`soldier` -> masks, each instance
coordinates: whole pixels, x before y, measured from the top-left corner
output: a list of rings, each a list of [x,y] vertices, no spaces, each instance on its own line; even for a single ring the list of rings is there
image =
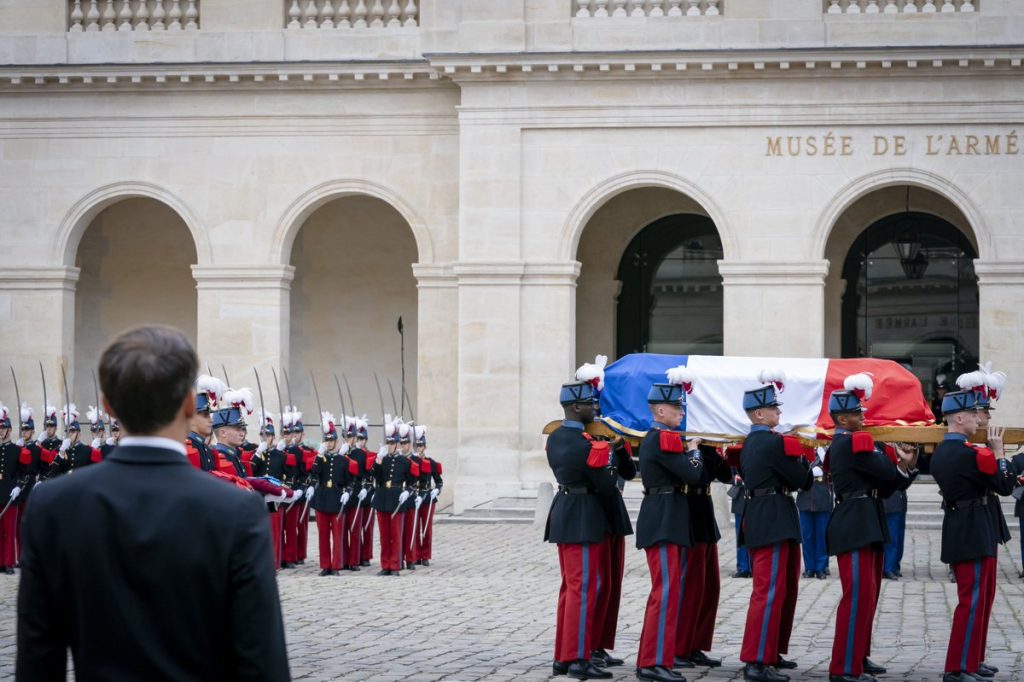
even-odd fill
[[[353,496],[353,488],[358,470],[358,463],[346,456],[347,445],[343,443],[340,450],[334,416],[325,411],[322,416],[323,439],[311,470],[312,492],[311,505],[314,509],[319,538],[320,576],[338,575],[343,566],[344,543],[342,538],[346,522],[345,505]]]
[[[828,565],[829,561],[826,546],[826,531],[833,506],[832,484],[827,478],[822,468],[822,448],[818,448],[811,468],[814,478],[814,482],[809,490],[798,492],[796,498],[800,519],[804,568],[803,577],[809,578],[825,579],[829,573]]]
[[[413,470],[413,464],[408,458],[397,455],[396,451],[403,428],[407,436],[409,427],[398,420],[392,421],[390,415],[384,415],[384,429],[386,453],[376,458],[373,469],[376,491],[372,503],[379,524],[380,540],[381,568],[377,575],[388,576],[399,576],[403,564],[402,543],[404,515],[400,511],[400,507],[410,498],[420,472]]]
[[[355,446],[349,455],[358,460],[365,458],[365,464],[361,465],[363,473],[362,487],[366,494],[362,504],[357,532],[360,527],[362,535],[360,541],[360,567],[370,566],[373,556],[374,513],[371,503],[375,490],[373,469],[378,453],[367,450],[368,430],[368,423],[366,415],[355,419]]]
[[[434,511],[437,504],[437,500],[443,486],[442,471],[442,464],[426,454],[427,443],[425,426],[419,425],[414,428],[415,441],[414,446],[415,451],[421,462],[421,470],[420,485],[425,497],[423,504],[418,512],[418,537],[413,539],[417,546],[417,565],[429,566],[432,555],[432,535]]]
[[[18,513],[18,525],[16,535],[16,555],[20,562],[21,550],[21,529],[24,516],[22,512],[26,507],[33,488],[39,477],[42,470],[41,458],[42,450],[40,445],[34,438],[35,432],[34,413],[32,409],[27,403],[23,402],[20,408],[21,425],[20,430],[20,438],[15,444],[29,452],[29,461],[25,486],[18,498],[20,509]]]
[[[1003,539],[1004,525],[995,523],[995,515],[987,509],[992,502],[989,491],[1003,496],[1011,493],[1015,477],[1003,455],[1002,429],[989,428],[988,447],[972,446],[966,442],[978,429],[976,393],[969,391],[948,392],[943,398],[942,410],[948,429],[945,439],[935,448],[929,469],[939,486],[944,508],[941,560],[952,567],[958,588],[959,601],[954,613],[943,682],[969,682],[993,676],[998,670],[984,663],[984,647],[991,611],[991,594],[995,592],[997,545]]]
[[[400,434],[398,450],[399,455],[408,459],[416,481],[411,491],[411,495],[402,506],[399,513],[404,515],[402,530],[402,553],[404,565],[407,570],[415,570],[416,554],[416,548],[413,538],[417,531],[416,526],[417,514],[422,504],[423,498],[420,479],[421,475],[420,458],[412,453],[412,425],[403,423],[400,427]]]
[[[31,462],[31,453],[23,447],[11,442],[10,438],[12,426],[7,406],[0,404],[0,510],[0,570],[9,575],[15,574],[14,568],[18,561],[17,554],[17,535],[19,512],[18,498],[27,484]]]
[[[100,445],[101,457],[104,461],[108,456],[118,445],[121,436],[119,423],[117,419],[110,418],[110,436]]]
[[[216,467],[216,459],[207,444],[212,434],[212,419],[211,415],[227,388],[220,380],[208,375],[201,375],[196,381],[196,411],[190,419],[189,430],[185,443],[187,457],[193,466],[204,471],[213,471]]]
[[[45,437],[38,442],[40,449],[40,457],[39,480],[45,478],[59,451],[62,441],[56,434],[58,422],[57,415],[57,409],[52,405],[48,403],[44,407],[44,431]]]
[[[835,426],[834,438],[826,455],[826,464],[831,473],[837,501],[828,524],[827,537],[828,553],[837,557],[843,593],[837,610],[835,635],[829,672],[831,682],[868,682],[874,679],[871,675],[882,674],[887,670],[869,659],[873,622],[879,596],[883,565],[883,545],[889,538],[882,500],[896,490],[905,490],[916,476],[916,451],[909,449],[895,450],[891,446],[876,444],[869,433],[862,431],[864,420],[862,400],[870,400],[873,384],[869,375],[859,374],[845,378],[844,389],[831,392],[828,409]]]
[[[98,449],[94,449],[79,442],[81,429],[78,421],[79,415],[78,408],[73,404],[63,406],[62,418],[66,425],[66,438],[61,442],[57,457],[53,461],[46,474],[46,478],[63,474],[71,474],[77,469],[101,461],[101,454]]]
[[[689,439],[684,447],[680,429],[685,413],[687,392],[692,388],[693,376],[684,366],[666,371],[668,383],[656,383],[650,388],[647,400],[652,416],[652,424],[639,448],[639,466],[644,492],[636,529],[636,546],[645,550],[651,577],[651,591],[647,600],[637,662],[637,676],[641,679],[668,681],[686,679],[672,670],[677,653],[684,656],[690,652],[676,651],[683,597],[694,599],[694,595],[682,595],[684,566],[689,560],[689,551],[694,542],[687,493],[701,481],[704,467],[699,438]]]
[[[350,494],[346,498],[342,515],[342,549],[343,569],[351,571],[360,571],[361,553],[362,526],[359,525],[363,507],[368,494],[362,483],[365,473],[365,452],[353,453],[352,448],[356,432],[355,418],[343,416],[345,441],[340,447],[351,470]]]
[[[556,610],[556,635],[553,674],[566,674],[577,679],[610,679],[613,673],[596,666],[592,661],[598,586],[601,581],[600,569],[605,563],[603,555],[607,550],[608,519],[599,495],[616,492],[617,475],[611,465],[612,451],[608,442],[594,440],[584,429],[594,419],[596,398],[593,386],[585,381],[562,385],[559,397],[565,416],[562,426],[549,435],[546,446],[547,460],[559,485],[547,517],[544,540],[557,544],[562,578]]]
[[[744,481],[746,500],[739,541],[747,547],[752,562],[753,584],[741,652],[745,679],[769,682],[780,682],[790,678],[777,670],[796,668],[796,662],[784,659],[793,625],[800,572],[800,554],[798,549],[801,539],[799,519],[792,491],[810,488],[813,478],[803,447],[796,438],[776,434],[773,430],[779,423],[781,413],[777,390],[781,390],[785,379],[783,372],[762,371],[759,377],[764,386],[746,391],[743,397],[743,407],[752,426],[740,454],[740,472]]]
[[[104,447],[108,453],[112,448],[106,446],[106,428],[104,419],[107,416],[98,406],[88,406],[86,417],[90,424],[90,432],[93,437],[91,444],[92,448],[100,452],[100,462],[105,458],[105,452]]]
[[[273,415],[261,409],[259,415],[260,428],[259,432],[260,442],[253,454],[251,461],[253,477],[266,477],[279,484],[284,482],[285,455],[280,444],[274,445],[276,435]],[[275,569],[280,570],[282,561],[283,523],[283,513],[280,500],[267,500],[268,519],[271,532]]]
[[[302,439],[304,428],[302,421],[302,414],[293,406],[282,416],[286,458],[285,463],[285,484],[297,490],[305,490],[308,486],[308,476],[304,470],[304,454]],[[304,525],[301,521],[304,504],[292,503],[285,509],[283,524],[283,568],[292,568],[301,563],[302,536]]]
[[[239,448],[241,461],[246,471],[248,477],[253,477],[252,459],[259,446],[255,443],[251,442],[247,440],[247,425],[242,426],[242,437],[243,441]]]
[[[293,444],[290,452],[295,455],[296,468],[295,479],[298,489],[308,488],[310,484],[310,473],[313,462],[317,455],[317,451],[304,443],[304,425],[302,421],[302,413],[293,408],[292,436]],[[295,563],[302,565],[307,557],[307,551],[309,531],[309,525],[308,502],[295,505],[296,537],[296,546]]]
[[[901,563],[904,552],[905,542],[906,519],[908,508],[908,494],[906,490],[897,490],[883,501],[883,506],[890,539],[884,546],[883,573],[883,578],[889,580],[897,580],[902,577]]]
[[[365,423],[365,418],[354,417],[345,417],[345,428],[344,435],[349,457],[356,461],[359,473],[355,482],[355,507],[352,518],[344,532],[349,536],[348,544],[352,549],[352,556],[346,555],[351,567],[369,566],[369,560],[372,556],[372,547],[365,547],[367,533],[369,536],[369,542],[372,543],[372,524],[367,521],[371,517],[370,498],[372,491],[372,470],[373,460],[365,449],[365,425],[362,435],[359,428]],[[361,446],[357,446],[357,440],[361,441]]]
[[[247,478],[247,473],[241,460],[240,449],[244,436],[243,431],[245,424],[242,412],[243,408],[251,413],[252,397],[251,392],[246,389],[233,390],[229,388],[222,397],[227,406],[217,410],[212,419],[213,432],[218,443],[212,448],[217,459],[217,470],[243,479]]]

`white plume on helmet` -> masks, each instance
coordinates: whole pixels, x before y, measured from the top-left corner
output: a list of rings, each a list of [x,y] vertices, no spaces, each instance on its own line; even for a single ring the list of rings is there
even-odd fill
[[[77,421],[80,415],[77,406],[73,403],[65,405],[62,411],[62,418],[67,421]]]
[[[425,439],[426,433],[426,427],[423,425],[417,425],[413,427],[413,436],[415,440],[420,440]]]
[[[397,423],[397,429],[399,437],[403,439],[409,437],[412,431],[412,425],[401,420],[401,418],[398,418]]]
[[[196,383],[196,392],[205,394],[212,405],[216,405],[229,389],[223,381],[216,377],[204,374],[199,376]]]
[[[31,407],[27,403],[23,401],[20,407],[20,417],[22,422],[26,422],[32,418],[34,413]]]
[[[273,426],[274,422],[272,413],[268,412],[263,408],[256,411],[256,417],[260,424],[261,428],[267,426]]]
[[[223,399],[232,407],[240,410],[244,409],[247,414],[252,414],[254,406],[254,400],[252,391],[248,388],[241,388],[239,389],[228,389],[223,395]]]
[[[844,381],[844,389],[855,393],[861,401],[865,401],[870,400],[873,390],[873,381],[871,373],[864,372],[847,376]]]
[[[963,390],[984,392],[987,390],[986,383],[986,377],[982,369],[960,375],[956,380],[957,386]]]
[[[294,414],[291,407],[286,405],[283,410],[281,417],[281,422],[283,427],[291,427],[294,423]]]
[[[0,420],[4,420],[9,418],[9,412],[7,407],[2,403],[0,403]]]
[[[691,369],[684,365],[680,365],[675,367],[671,368],[666,371],[666,375],[668,383],[681,386],[687,394],[692,393],[694,384],[696,380],[696,375]]]
[[[87,410],[86,417],[90,424],[96,424],[100,423],[105,415],[99,408],[91,405],[89,405]]]
[[[780,393],[784,391],[784,387],[786,380],[786,376],[785,371],[779,368],[763,368],[758,375],[758,380],[763,384],[773,384]]]
[[[324,433],[336,433],[336,423],[334,415],[327,411],[321,412],[321,426]]]
[[[385,438],[390,438],[397,435],[398,427],[396,420],[395,421],[389,413],[384,415],[383,425]]]
[[[44,408],[44,419],[51,419],[56,420],[58,415],[57,408],[51,404],[47,403]]]
[[[360,430],[366,430],[369,428],[369,424],[368,419],[366,414],[364,414],[360,417],[356,417],[355,420],[357,432]]]
[[[984,376],[984,381],[990,400],[999,400],[1005,388],[1008,377],[1003,371],[992,371],[992,362],[988,361],[983,365],[979,365],[979,370]]]
[[[594,363],[585,363],[577,369],[575,376],[577,381],[582,381],[590,384],[596,392],[604,389],[604,371],[608,360],[607,356],[598,354],[595,358]]]

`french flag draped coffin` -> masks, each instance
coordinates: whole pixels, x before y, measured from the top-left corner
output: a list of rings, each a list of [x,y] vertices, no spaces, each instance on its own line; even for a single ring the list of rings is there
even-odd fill
[[[779,432],[795,431],[810,440],[835,428],[827,409],[830,392],[843,389],[845,377],[859,373],[870,373],[874,384],[871,398],[865,402],[865,426],[925,426],[934,424],[935,420],[915,375],[895,361],[876,359],[811,359],[642,354],[630,354],[606,367],[604,388],[600,398],[603,420],[614,430],[622,434],[637,436],[650,429],[651,416],[646,400],[651,384],[666,381],[666,370],[684,364],[697,375],[693,391],[686,396],[686,412],[681,428],[689,433],[728,438],[746,436],[751,425],[741,405],[744,391],[762,386],[757,377],[766,368],[784,371],[786,378],[778,398],[783,404]]]

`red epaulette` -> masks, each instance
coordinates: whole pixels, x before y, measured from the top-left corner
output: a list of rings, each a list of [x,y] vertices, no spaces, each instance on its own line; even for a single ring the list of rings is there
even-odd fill
[[[410,473],[414,478],[418,478],[420,475],[420,469],[419,465],[415,462],[410,462]]]
[[[98,463],[102,461],[102,452],[98,449],[90,448],[91,451],[90,458],[91,463]]]
[[[19,456],[19,463],[24,466],[29,466],[32,462],[32,454],[30,450],[26,448],[22,447]]]
[[[852,449],[854,454],[864,454],[874,452],[875,446],[873,437],[870,433],[863,431],[857,431],[852,434]]]
[[[286,458],[285,462],[286,466],[292,467],[296,466],[296,458],[294,454],[289,452],[290,453],[286,453]]]
[[[428,475],[432,473],[432,465],[430,460],[423,458],[421,466],[421,474]]]
[[[989,476],[997,474],[998,469],[998,462],[994,452],[990,448],[973,444],[971,447],[975,450],[976,456],[976,464],[979,471],[984,474]]]
[[[804,448],[799,439],[793,436],[783,436],[784,452],[787,457],[796,458],[804,457]]]
[[[442,463],[435,460],[433,463],[434,472],[438,475],[442,475],[443,471]]]
[[[210,474],[228,483],[234,484],[238,488],[250,491],[253,490],[252,486],[246,481],[232,474],[215,470],[210,472]]]
[[[41,460],[44,464],[48,465],[52,464],[58,453],[54,450],[50,450],[45,448],[40,447],[41,453]]]
[[[190,440],[185,440],[186,455],[190,463],[196,468],[201,468],[200,452],[194,446]]]
[[[669,431],[659,431],[659,446],[662,451],[670,453],[680,453],[684,452],[684,446],[681,433]]]
[[[349,458],[348,469],[349,473],[354,476],[359,475],[359,464],[357,460]]]
[[[602,468],[610,465],[611,457],[611,453],[610,444],[606,441],[597,441],[591,440],[590,445],[590,450],[588,454],[587,463],[588,467],[593,468]]]
[[[372,469],[375,464],[377,456],[377,453],[372,451],[366,451],[366,466],[367,470]]]
[[[725,459],[731,467],[740,468],[740,455],[742,451],[742,445],[738,444],[735,444],[725,447]]]

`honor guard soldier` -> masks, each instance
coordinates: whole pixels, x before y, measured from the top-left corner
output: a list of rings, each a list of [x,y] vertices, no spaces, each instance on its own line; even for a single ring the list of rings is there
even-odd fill
[[[62,417],[66,425],[66,438],[61,442],[59,451],[48,472],[47,477],[63,474],[70,474],[83,467],[101,461],[100,451],[90,447],[78,441],[82,430],[78,421],[79,413],[77,407],[73,404],[64,406]]]
[[[360,542],[360,566],[364,567],[369,566],[373,558],[374,512],[371,504],[375,489],[373,473],[374,464],[378,454],[367,449],[368,431],[368,423],[366,415],[355,419],[355,446],[349,455],[358,459],[362,457],[366,463],[361,465],[363,470],[362,487],[366,492],[360,511],[360,518],[359,525],[362,534]]]
[[[442,464],[426,455],[427,444],[426,431],[426,426],[419,425],[414,427],[414,449],[421,462],[420,466],[421,472],[420,483],[425,499],[418,513],[418,524],[419,528],[418,537],[413,539],[417,543],[417,565],[429,566],[432,555],[432,539],[433,519],[438,497],[443,487],[442,470]]]
[[[616,439],[611,445],[613,456],[612,463],[616,470],[616,487],[614,491],[598,494],[610,527],[605,541],[606,547],[602,554],[604,562],[600,569],[602,577],[602,588],[598,593],[598,602],[595,608],[595,621],[591,657],[591,662],[599,668],[624,665],[623,659],[612,656],[608,651],[615,648],[625,555],[625,537],[633,534],[633,528],[623,500],[621,491],[626,481],[635,479],[637,471],[629,445],[621,439]],[[604,370],[607,364],[607,356],[597,355],[594,363],[586,363],[577,370],[575,379],[590,384],[594,393],[595,418],[599,412],[600,393],[604,388]]]
[[[247,440],[247,425],[243,425],[242,430],[242,437],[243,441],[239,448],[241,461],[246,471],[247,476],[253,477],[252,460],[255,452],[258,448],[257,444]]]
[[[100,452],[100,461],[104,460],[106,455],[113,448],[106,443],[106,426],[104,421],[107,416],[99,407],[90,405],[87,410],[86,417],[90,424],[90,431],[92,437],[91,447]]]
[[[364,447],[357,447],[356,443],[361,422],[359,417],[344,417],[345,425],[344,434],[345,444],[348,448],[348,457],[357,462],[358,474],[354,483],[355,507],[352,519],[344,531],[349,538],[348,545],[353,549],[352,556],[345,555],[352,567],[369,566],[369,559],[372,555],[372,548],[364,547],[365,527],[370,526],[370,540],[372,544],[372,523],[368,523],[372,511],[369,505],[372,488],[372,461],[368,461],[368,454]],[[365,447],[365,438],[361,442]]]
[[[819,448],[816,452],[816,457],[811,467],[814,480],[810,489],[799,491],[796,496],[796,501],[802,533],[802,544],[804,569],[802,577],[824,579],[829,575],[829,557],[826,546],[826,530],[834,506],[832,486],[822,467],[824,450]]]
[[[731,499],[729,512],[733,515],[735,536],[737,541],[736,548],[736,570],[733,574],[733,578],[752,578],[749,554],[746,548],[738,542],[740,532],[742,516],[745,508],[745,489],[742,478],[739,474],[739,453],[743,447],[734,445],[726,448],[726,454],[729,459],[733,476],[732,484],[728,491],[728,495]]]
[[[326,411],[322,415],[323,441],[311,469],[312,492],[311,505],[314,510],[318,532],[321,576],[337,575],[344,567],[344,547],[343,536],[347,516],[344,511],[346,503],[353,497],[353,489],[359,465],[340,449],[334,416]],[[341,448],[347,449],[347,445],[342,444]]]
[[[284,475],[286,454],[275,443],[276,434],[273,415],[260,409],[259,420],[261,427],[259,432],[260,442],[252,457],[251,464],[254,477],[265,477],[280,484],[284,483]],[[281,508],[282,500],[268,499],[267,508],[272,539],[275,569],[280,569],[282,561],[283,523],[283,512]],[[292,491],[287,489],[290,496]]]
[[[744,392],[743,408],[753,425],[740,454],[740,473],[744,481],[746,500],[739,541],[748,549],[752,563],[753,584],[741,650],[745,679],[766,682],[780,682],[789,679],[788,675],[778,672],[778,668],[795,668],[797,663],[785,659],[794,619],[800,573],[800,551],[801,532],[796,504],[791,495],[792,491],[809,489],[813,481],[810,464],[798,439],[777,434],[772,430],[779,424],[782,404],[777,397],[784,385],[785,375],[779,371],[762,370],[759,380],[766,385]]]
[[[338,436],[345,439],[339,448],[349,465],[351,480],[349,484],[349,494],[346,499],[342,513],[342,549],[343,569],[351,571],[358,571],[360,566],[362,530],[359,520],[368,495],[362,484],[362,480],[365,475],[365,452],[353,453],[352,448],[356,431],[355,419],[343,415],[344,431]]]
[[[954,613],[945,666],[944,682],[971,682],[992,677],[999,670],[984,663],[986,641],[996,582],[998,543],[1009,539],[1001,511],[998,516],[988,508],[999,501],[988,494],[1009,495],[1014,487],[1015,473],[1005,458],[1002,437],[1003,429],[989,428],[987,447],[968,444],[967,440],[978,430],[977,392],[956,390],[943,396],[942,410],[948,429],[945,438],[936,448],[931,458],[930,471],[940,489],[944,512],[942,535],[941,561],[951,566],[958,589],[959,601]]]
[[[0,404],[0,506],[0,563],[0,570],[7,574],[14,574],[14,568],[17,563],[17,534],[19,514],[19,496],[27,484],[32,454],[26,449],[10,441],[12,426],[7,406]]]
[[[216,459],[207,444],[212,434],[212,413],[217,407],[219,401],[227,388],[222,381],[208,375],[201,375],[196,382],[196,411],[190,419],[189,430],[185,443],[187,457],[193,466],[204,471],[212,471],[216,469]]]
[[[305,491],[309,486],[309,476],[305,466],[306,450],[302,440],[304,435],[303,415],[293,405],[286,414],[287,420],[284,425],[287,443],[285,448],[287,484],[298,491]],[[306,503],[293,503],[286,509],[284,519],[284,568],[291,568],[304,562],[306,541],[304,537],[308,536],[308,514],[305,524],[302,518]]]
[[[229,389],[222,395],[226,407],[220,407],[213,416],[212,424],[217,443],[212,450],[217,460],[217,470],[243,479],[248,477],[241,460],[240,448],[243,438],[244,417],[242,413],[243,409],[251,413],[252,399],[251,391],[244,389],[235,390]]]
[[[596,394],[592,385],[586,382],[562,384],[559,398],[565,417],[562,425],[548,436],[546,447],[547,458],[558,485],[547,519],[544,540],[557,544],[562,579],[557,604],[553,672],[579,679],[610,679],[613,674],[591,662],[596,625],[595,620],[599,585],[602,581],[600,570],[606,563],[603,555],[607,550],[608,519],[600,495],[617,492],[617,475],[612,465],[612,451],[609,442],[596,440],[584,430],[595,417]]]
[[[886,669],[872,662],[868,657],[883,570],[883,546],[889,539],[883,500],[897,490],[905,490],[916,476],[916,451],[905,449],[898,452],[890,446],[876,443],[868,432],[862,430],[864,423],[863,401],[870,400],[873,384],[871,377],[865,374],[856,374],[845,378],[844,389],[831,392],[828,409],[835,426],[834,437],[826,455],[826,465],[830,472],[836,496],[836,505],[827,526],[827,554],[837,556],[842,592],[836,616],[836,627],[829,673],[831,682],[871,682],[873,675],[886,673]]]
[[[685,656],[691,652],[677,651],[681,605],[684,599],[699,599],[699,595],[682,594],[684,572],[693,542],[688,491],[700,485],[704,474],[703,457],[699,450],[700,438],[691,438],[684,444],[680,428],[685,415],[686,395],[692,390],[694,377],[686,367],[680,366],[666,371],[668,383],[655,383],[649,391],[647,402],[652,415],[652,423],[639,448],[639,466],[644,492],[636,528],[636,547],[645,550],[651,577],[651,590],[647,600],[637,662],[637,675],[639,679],[667,682],[686,679],[674,670],[676,655]]]
[[[317,450],[310,447],[304,442],[304,425],[302,419],[302,413],[293,408],[294,417],[292,425],[293,448],[291,452],[296,455],[296,485],[299,490],[309,487],[311,467],[317,455]],[[308,501],[301,504],[296,505],[296,564],[304,564],[307,554],[309,527]]]
[[[44,407],[44,437],[38,441],[40,448],[40,461],[39,480],[46,478],[51,467],[59,452],[62,441],[57,435],[58,417],[56,407],[47,403]]]
[[[372,503],[379,524],[381,567],[378,575],[399,575],[402,567],[402,543],[404,515],[399,509],[410,497],[415,487],[419,472],[413,470],[413,463],[407,458],[396,454],[402,428],[408,433],[409,427],[398,420],[392,420],[390,415],[385,415],[383,428],[385,437],[386,453],[378,453],[373,470],[376,490]]]
[[[413,538],[416,533],[416,515],[422,503],[422,496],[420,490],[420,460],[412,451],[412,425],[402,422],[399,427],[398,455],[409,460],[411,470],[416,481],[411,490],[411,495],[401,506],[399,513],[404,516],[402,528],[402,544],[401,561],[407,570],[415,570],[415,564],[416,558]]]
[[[21,551],[21,528],[24,515],[20,511],[25,509],[35,484],[39,478],[42,470],[42,447],[35,439],[35,430],[34,413],[32,409],[27,403],[23,402],[20,408],[21,425],[20,430],[20,437],[16,444],[29,452],[29,461],[25,486],[18,498],[18,503],[20,507],[18,518],[18,527],[16,535],[16,554],[20,561]]]

